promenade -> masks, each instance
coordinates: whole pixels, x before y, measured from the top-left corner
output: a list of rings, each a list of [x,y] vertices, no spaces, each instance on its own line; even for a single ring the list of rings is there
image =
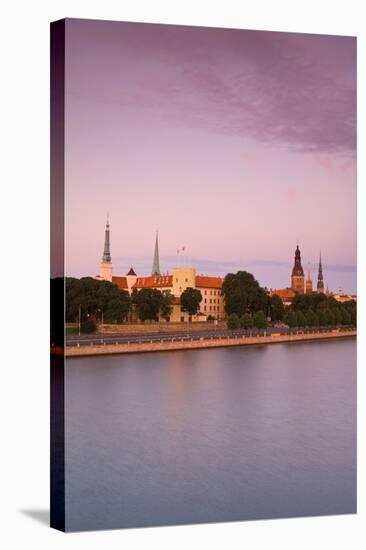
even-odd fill
[[[315,341],[342,338],[356,337],[357,329],[348,329],[339,328],[331,330],[311,331],[298,331],[294,333],[285,333],[275,332],[252,335],[245,333],[227,335],[217,334],[212,334],[208,336],[196,335],[183,335],[175,337],[163,338],[153,337],[138,341],[125,339],[121,342],[117,338],[114,342],[112,338],[97,341],[93,340],[82,345],[75,343],[67,345],[65,349],[65,356],[70,357],[133,353],[140,353],[164,351],[199,349],[205,349],[221,347],[270,344],[290,342]]]

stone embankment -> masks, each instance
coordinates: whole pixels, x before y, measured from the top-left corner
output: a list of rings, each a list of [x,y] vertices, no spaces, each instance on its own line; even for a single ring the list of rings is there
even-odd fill
[[[179,331],[183,331],[187,330],[187,323],[181,322],[161,322],[160,324],[156,322],[147,322],[141,323],[103,324],[103,331],[99,325],[97,333],[101,334],[101,332],[106,335],[137,335],[149,333],[150,334],[167,334]],[[206,322],[193,322],[189,323],[189,332],[192,333],[214,331],[221,329],[226,329],[227,326],[225,321],[221,321],[216,324],[213,322],[208,321]],[[66,323],[66,328],[77,331],[78,327],[77,323]]]
[[[75,346],[68,346],[65,351],[66,357],[87,356],[113,354],[135,353],[180,350],[203,349],[234,346],[257,345],[291,342],[296,342],[326,340],[340,338],[356,337],[356,330],[348,330],[336,329],[329,331],[316,333],[274,334],[258,336],[244,336],[224,337],[218,338],[213,336],[211,339],[204,338],[198,339],[183,339],[179,338],[171,341],[156,341],[138,343],[134,342],[128,343],[119,343],[95,344]]]

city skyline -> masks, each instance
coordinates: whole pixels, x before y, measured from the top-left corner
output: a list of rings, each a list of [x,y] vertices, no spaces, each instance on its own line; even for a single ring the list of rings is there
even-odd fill
[[[66,273],[75,276],[96,275],[100,263],[106,212],[111,212],[111,249],[115,274],[123,274],[131,262],[137,271],[151,270],[155,229],[159,229],[161,271],[172,269],[177,248],[184,246],[198,272],[221,275],[239,269],[251,270],[263,286],[289,286],[289,274],[296,242],[300,243],[305,267],[311,261],[314,280],[319,251],[323,254],[325,283],[331,288],[354,293],[356,289],[356,227],[355,38],[346,37],[105,22],[69,20],[67,45],[66,104]]]
[[[210,260],[203,258],[197,258],[189,254],[189,247],[181,246],[176,250],[176,254],[168,255],[158,253],[158,261],[161,265],[161,274],[170,274],[175,267],[192,267],[196,269],[197,274],[211,276],[219,276],[224,277],[227,273],[242,270],[251,271],[263,287],[271,288],[290,287],[290,273],[293,266],[293,258],[289,261],[247,260],[245,263],[239,260],[228,261]],[[124,276],[132,266],[138,276],[150,276],[154,270],[156,259],[157,236],[158,232],[154,233],[153,250],[150,255],[144,256],[139,255],[127,257],[111,254],[111,259],[113,266],[113,275]],[[336,293],[341,292],[356,294],[356,267],[350,266],[325,264],[325,287]],[[316,290],[316,285],[319,263],[319,258],[322,254],[322,262],[324,268],[324,255],[320,251],[317,260],[303,259],[304,272],[310,267],[314,290]],[[85,276],[83,273],[77,276]]]

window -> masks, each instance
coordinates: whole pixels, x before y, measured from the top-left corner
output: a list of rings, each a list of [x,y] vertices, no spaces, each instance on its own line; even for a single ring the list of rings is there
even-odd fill
[[[185,282],[188,283],[188,278],[185,278]]]
[[[180,319],[181,322],[184,322],[184,316],[181,316]]]

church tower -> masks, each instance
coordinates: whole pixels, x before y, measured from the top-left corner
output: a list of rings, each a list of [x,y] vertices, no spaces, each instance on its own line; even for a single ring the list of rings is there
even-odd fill
[[[154,255],[153,259],[152,276],[159,276],[161,275],[160,270],[159,256],[158,237],[158,232],[156,232],[156,237]]]
[[[321,255],[320,253],[319,264],[318,272],[317,291],[319,293],[324,293],[324,286],[323,275],[322,266]]]
[[[107,219],[105,231],[104,252],[102,260],[100,267],[100,278],[108,281],[112,282],[112,263],[110,251],[110,234],[109,217],[107,214]]]
[[[295,257],[294,266],[292,271],[291,282],[291,289],[296,292],[300,293],[304,293],[304,284],[305,280],[304,273],[301,263],[301,255],[300,250],[298,244],[295,251]]]
[[[312,282],[311,269],[310,264],[308,264],[307,272],[307,276],[305,286],[306,290],[306,294],[312,294],[313,290]]]

